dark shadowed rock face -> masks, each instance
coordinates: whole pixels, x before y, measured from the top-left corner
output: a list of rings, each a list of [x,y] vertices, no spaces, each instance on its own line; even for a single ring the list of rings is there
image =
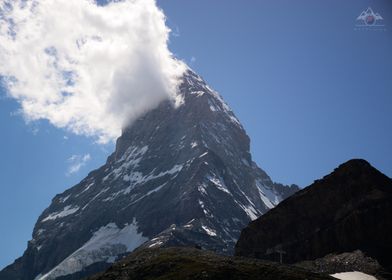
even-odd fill
[[[54,198],[51,205],[43,212],[35,226],[33,236],[23,257],[0,273],[0,279],[40,279],[45,280],[80,272],[84,269],[113,262],[120,255],[130,252],[145,242],[145,247],[152,248],[164,246],[198,246],[228,254],[232,252],[242,229],[252,220],[258,217],[298,190],[296,186],[288,187],[273,183],[267,174],[253,162],[249,150],[250,141],[242,126],[230,109],[218,94],[209,88],[201,78],[189,70],[184,77],[180,90],[182,101],[180,106],[176,108],[169,101],[161,103],[156,109],[149,112],[126,129],[118,140],[115,151],[108,159],[105,165],[91,173],[77,185]]]
[[[259,260],[238,258],[217,255],[211,252],[186,248],[166,248],[164,249],[149,249],[136,252],[114,265],[104,273],[89,278],[89,280],[118,280],[139,279],[137,280],[152,279],[169,280],[178,279],[235,280],[302,280],[306,279],[319,280],[336,279],[326,275],[317,274],[299,268],[280,265],[276,263],[264,262]]]
[[[392,180],[374,168],[364,160],[352,160],[338,167],[334,172],[294,195],[283,202],[277,207],[267,213],[244,229],[236,246],[236,255],[247,256],[265,259],[275,259],[278,255],[275,251],[285,251],[284,260],[290,263],[322,257],[330,253],[352,252],[358,249],[377,260],[384,266],[391,266],[392,238]]]

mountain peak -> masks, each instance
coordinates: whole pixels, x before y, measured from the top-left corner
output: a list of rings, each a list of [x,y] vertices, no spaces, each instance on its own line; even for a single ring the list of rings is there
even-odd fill
[[[269,176],[253,162],[250,152],[250,140],[242,126],[222,97],[208,86],[201,77],[191,71],[187,71],[179,88],[179,94],[183,99],[181,104],[174,104],[170,101],[165,101],[125,128],[122,135],[117,141],[115,150],[102,167],[92,172],[77,185],[56,196],[49,207],[41,214],[34,229],[33,237],[23,257],[0,273],[0,279],[30,279],[49,280],[58,277],[92,270],[97,267],[107,267],[111,262],[141,245],[149,247],[180,246],[197,246],[227,254],[231,253],[242,228],[299,189],[273,183]]]
[[[340,165],[330,174],[326,176],[321,180],[317,180],[314,185],[309,187],[325,187],[327,184],[330,188],[333,187],[338,187],[340,186],[347,189],[354,185],[358,186],[358,192],[362,188],[376,188],[384,184],[377,184],[382,178],[389,179],[389,178],[371,165],[370,163],[363,159],[352,159]]]
[[[352,159],[338,166],[337,170],[340,170],[340,172],[343,172],[351,170],[367,170],[365,169],[371,170],[369,169],[373,170],[375,169],[369,162],[363,159]]]

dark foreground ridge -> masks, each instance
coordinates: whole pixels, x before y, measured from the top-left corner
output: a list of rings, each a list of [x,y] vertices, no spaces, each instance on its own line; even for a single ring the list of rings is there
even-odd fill
[[[323,275],[310,272],[300,268],[293,267],[252,259],[238,258],[225,256],[221,256],[211,252],[187,248],[165,248],[163,249],[148,249],[135,252],[123,260],[115,264],[104,273],[88,278],[90,280],[118,280],[139,279],[137,280],[152,279],[166,280],[173,279],[200,279],[223,280],[239,279],[286,280],[302,280],[307,279],[318,280],[336,279],[327,275]]]
[[[236,255],[263,259],[276,260],[282,254],[285,262],[292,263],[324,257],[328,254],[350,252],[359,250],[378,261],[385,268],[391,271],[392,259],[392,180],[377,170],[364,160],[356,159],[344,163],[327,176],[289,198],[244,229],[236,246]]]

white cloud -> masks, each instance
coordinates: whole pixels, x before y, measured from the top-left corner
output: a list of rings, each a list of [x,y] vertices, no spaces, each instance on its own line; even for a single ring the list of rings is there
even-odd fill
[[[180,77],[185,69],[185,64],[175,59],[168,48],[168,40],[170,31],[165,24],[165,16],[153,0],[134,0],[114,1],[105,6],[97,6],[93,0],[0,0],[0,75],[4,77],[9,96],[16,99],[20,103],[23,114],[27,121],[46,119],[57,127],[65,128],[73,133],[98,137],[100,142],[106,142],[114,139],[120,135],[122,127],[168,98],[178,102],[176,92]]]
[[[69,176],[78,172],[79,172],[79,170],[87,164],[87,162],[91,160],[91,158],[90,154],[87,154],[83,155],[72,155],[68,160],[68,161],[70,165],[66,174],[68,176]]]

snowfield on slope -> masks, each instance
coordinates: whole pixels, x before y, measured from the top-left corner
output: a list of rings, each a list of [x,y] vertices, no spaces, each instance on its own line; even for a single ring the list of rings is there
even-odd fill
[[[331,275],[333,277],[342,280],[377,280],[374,276],[368,275],[361,272],[346,272],[344,273],[339,273]]]
[[[51,280],[61,276],[72,274],[81,271],[86,267],[97,262],[106,262],[111,263],[115,261],[116,257],[120,254],[132,251],[148,240],[148,238],[143,237],[142,233],[138,233],[138,227],[135,219],[132,224],[127,225],[121,229],[114,223],[110,223],[96,231],[90,240],[45,275],[36,277],[37,280]]]

